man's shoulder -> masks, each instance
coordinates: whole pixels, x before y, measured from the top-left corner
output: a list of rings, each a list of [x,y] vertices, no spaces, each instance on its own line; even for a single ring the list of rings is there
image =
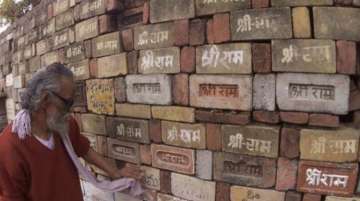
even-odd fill
[[[11,123],[7,125],[0,134],[0,154],[4,154],[13,153],[16,148],[17,150],[18,145],[21,143],[20,140],[17,135],[12,132],[12,125]]]

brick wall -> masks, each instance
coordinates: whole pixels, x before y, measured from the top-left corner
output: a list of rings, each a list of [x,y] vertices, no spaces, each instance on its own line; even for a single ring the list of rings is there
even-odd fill
[[[129,167],[140,163],[146,173],[143,184],[160,201],[333,201],[360,201],[354,195],[360,192],[358,187],[359,133],[357,126],[360,121],[360,83],[358,77],[360,64],[357,53],[360,37],[360,0],[262,0],[75,0],[43,0],[30,13],[19,19],[6,31],[0,35],[1,92],[7,101],[1,101],[6,107],[7,118],[11,121],[19,107],[19,96],[34,71],[54,62],[64,62],[75,74],[77,81],[76,103],[73,112],[79,123],[83,134],[89,138],[94,148],[112,162],[120,166],[119,161],[126,161]],[[120,201],[132,199],[121,193],[114,194],[102,192],[83,181],[84,196],[88,200]],[[89,167],[101,178],[106,178],[106,174],[95,167]]]

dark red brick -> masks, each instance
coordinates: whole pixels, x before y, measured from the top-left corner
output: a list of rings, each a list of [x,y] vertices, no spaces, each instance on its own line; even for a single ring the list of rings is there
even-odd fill
[[[278,159],[277,168],[277,173],[276,186],[276,190],[282,191],[291,190],[295,189],[296,185],[297,168],[298,162],[297,164],[297,160],[291,160],[284,158],[280,158]]]
[[[272,70],[271,48],[271,45],[268,43],[253,43],[252,46],[252,55],[253,69],[255,73],[270,73]]]
[[[314,126],[332,127],[339,127],[339,116],[327,114],[310,114],[309,119],[309,125]]]
[[[299,129],[287,127],[283,127],[281,130],[281,134],[280,151],[280,156],[292,159],[295,158],[299,157],[299,145],[300,133]]]
[[[173,93],[174,103],[179,105],[183,105],[185,106],[189,104],[189,78],[188,74],[176,74],[175,76],[174,74],[173,85]]]
[[[266,8],[270,6],[270,0],[252,0],[252,8]]]
[[[280,122],[280,119],[279,112],[267,111],[254,111],[253,114],[253,118],[254,120],[259,122],[266,123],[276,124]]]
[[[280,112],[280,117],[281,121],[288,123],[297,124],[307,124],[309,119],[309,117],[308,113],[300,112]]]
[[[174,22],[175,36],[175,45],[179,46],[188,45],[189,43],[189,21],[186,19],[182,20],[178,20]],[[191,37],[193,37],[192,35]]]
[[[121,32],[122,38],[122,42],[124,50],[129,51],[133,50],[134,49],[134,45],[133,30],[131,29],[126,29]]]
[[[214,15],[213,19],[213,23],[214,39],[215,43],[219,43],[226,42],[230,40],[230,17],[228,13],[223,13],[225,14],[218,14]]]
[[[213,124],[210,123],[206,124],[206,134],[207,148],[208,150],[217,151],[221,151],[222,147],[222,143],[221,126],[218,124]]]
[[[195,19],[190,22],[190,26],[189,37],[190,35],[189,41],[190,45],[200,45],[204,44],[205,40],[205,33],[206,29],[205,25],[205,21],[200,19]]]
[[[151,141],[152,141],[156,143],[160,143],[162,142],[161,129],[161,122],[160,120],[152,119],[149,122],[149,133]]]
[[[338,41],[336,42],[337,52],[337,71],[338,73],[347,74],[355,74],[356,72],[357,52],[356,48],[356,44],[355,42],[347,41]]]
[[[230,201],[230,184],[225,183],[221,182],[217,182],[216,185],[216,196],[215,200],[218,201]]]
[[[195,48],[193,47],[183,47],[181,50],[181,61],[180,66],[181,72],[191,73],[195,71],[196,60],[195,55]]]

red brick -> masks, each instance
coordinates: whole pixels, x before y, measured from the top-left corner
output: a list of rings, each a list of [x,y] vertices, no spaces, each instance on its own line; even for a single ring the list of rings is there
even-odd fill
[[[300,112],[280,112],[280,117],[281,121],[288,123],[297,124],[307,124],[309,119],[309,117],[308,113]]]
[[[122,9],[122,6],[121,1],[115,0],[107,0],[106,3],[106,11],[109,12],[114,12],[118,11]]]
[[[168,194],[171,194],[171,173],[170,171],[160,170],[160,192]]]
[[[217,182],[216,185],[216,191],[215,195],[216,195],[215,201],[230,201],[230,184],[225,183],[221,182]]]
[[[299,145],[300,133],[299,129],[286,127],[284,127],[281,129],[281,133],[280,152],[280,156],[292,159],[292,158],[296,158],[299,157]]]
[[[286,191],[285,200],[286,201],[301,201],[302,197],[301,198],[301,193],[296,192],[292,191],[288,191],[287,193]]]
[[[253,114],[253,118],[254,120],[259,122],[266,123],[276,124],[280,122],[279,112],[265,111],[254,111]]]
[[[143,6],[143,24],[147,24],[149,23],[150,15],[150,5],[148,1],[146,1]]]
[[[297,164],[298,165],[296,160],[291,160],[284,158],[280,158],[278,159],[277,170],[277,175],[276,186],[276,190],[283,191],[295,189],[296,185],[297,168]]]
[[[188,105],[189,103],[189,78],[188,74],[177,74],[174,76],[173,83],[173,93],[174,103],[180,105]]]
[[[196,58],[195,57],[195,48],[193,47],[183,47],[181,50],[181,68],[180,66],[181,72],[191,73],[195,71]]]
[[[199,19],[195,19],[190,22],[190,26],[189,37],[190,35],[189,41],[190,45],[200,45],[204,44],[205,40],[205,24],[204,20]]]
[[[266,8],[270,6],[270,0],[252,0],[252,8]]]
[[[301,201],[321,201],[321,195],[308,193],[305,193],[303,197],[303,200]]]
[[[54,14],[53,11],[53,4],[49,4],[47,7],[47,18],[48,20],[52,18]]]
[[[314,126],[332,127],[339,127],[339,117],[335,115],[323,114],[310,114],[309,119],[309,125]]]
[[[337,71],[338,73],[347,74],[355,74],[356,72],[357,53],[356,48],[356,44],[355,42],[347,41],[338,41],[336,42],[337,52]]]
[[[217,151],[221,151],[222,147],[222,143],[221,126],[218,124],[214,124],[208,123],[210,124],[206,124],[206,134],[207,148],[208,150]]]
[[[91,59],[89,63],[89,67],[90,75],[91,78],[95,78],[97,74],[97,59],[95,58],[93,59]]]
[[[152,165],[151,164],[152,162],[151,147],[150,145],[141,145],[140,143],[140,160],[142,164]]]
[[[214,15],[213,19],[213,23],[214,39],[215,43],[219,43],[226,42],[230,40],[230,17],[228,13],[223,13],[225,14],[218,14]]]
[[[98,17],[99,21],[99,34],[101,34],[111,32],[116,30],[117,29],[116,16],[114,15],[102,15]]]
[[[126,92],[125,81],[123,77],[119,77],[114,79],[114,87],[115,93],[114,91],[115,95],[114,93],[116,101],[117,102],[125,102],[126,100]]]
[[[253,43],[252,46],[252,55],[253,69],[255,73],[269,73],[273,70],[271,68],[272,66],[271,61],[272,63],[271,54],[271,45],[268,43]]]
[[[133,34],[133,30],[131,29],[127,29],[121,32],[122,38],[122,44],[125,51],[130,51],[134,49],[134,43]]]
[[[138,57],[138,51],[132,51],[127,54],[127,60],[128,74],[135,74],[137,73]]]
[[[207,122],[212,123],[219,123],[234,124],[245,125],[249,123],[251,114],[248,112],[237,113],[223,112],[208,111],[202,110],[196,110],[195,113],[195,119],[199,121]]]
[[[213,22],[213,19],[211,19],[207,21],[206,29],[207,43],[212,44],[213,44],[215,39],[214,38]]]
[[[161,129],[161,121],[159,120],[151,119],[149,122],[149,132],[150,138],[153,142],[157,143],[161,143],[162,142]]]
[[[178,20],[174,22],[175,36],[175,45],[179,46],[188,45],[189,43],[189,21],[186,19],[182,20]],[[191,37],[193,37],[192,35]]]

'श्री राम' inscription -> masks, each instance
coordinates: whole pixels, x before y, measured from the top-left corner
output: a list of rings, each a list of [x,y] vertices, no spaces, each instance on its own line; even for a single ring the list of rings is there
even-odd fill
[[[239,92],[238,85],[224,84],[199,84],[199,96],[214,96],[231,97],[235,98],[239,97]]]
[[[201,133],[200,129],[195,129],[197,130],[192,129],[188,129],[182,128],[178,129],[178,128],[174,126],[166,132],[168,132],[168,134],[166,138],[169,141],[175,141],[179,140],[185,143],[200,142],[201,140]]]
[[[225,174],[230,173],[230,174],[245,175],[255,177],[263,177],[263,166],[259,165],[252,165],[248,164],[244,161],[235,162],[231,161],[227,161],[225,160],[223,164],[223,170]]]
[[[161,87],[160,83],[134,83],[133,86],[133,92],[136,93],[141,93],[160,94],[161,92]]]
[[[218,49],[220,48],[216,45],[212,45],[210,49],[208,49],[204,50],[201,59],[201,67],[212,68],[216,68],[220,66],[228,69],[232,68],[228,65],[234,64],[236,64],[240,65],[244,63],[244,51],[242,50],[231,50],[227,51]]]
[[[162,161],[167,163],[171,163],[176,164],[183,166],[187,166],[189,163],[190,162],[188,158],[184,155],[173,153],[171,153],[160,151],[156,153],[158,158]]]
[[[332,153],[337,154],[341,154],[356,153],[357,151],[357,140],[333,140],[329,139],[328,141],[325,137],[320,137],[316,140],[311,141],[311,146],[310,153],[313,154],[327,154]]]
[[[154,74],[163,73],[175,73],[180,72],[180,49],[176,47],[172,47],[170,48],[164,48],[149,50],[144,50],[140,51],[139,66],[139,73],[149,74],[150,73]]]
[[[138,43],[137,41],[138,46],[143,46],[151,44],[156,44],[164,42],[168,40],[169,40],[169,31],[159,31],[151,32],[145,31],[140,34],[139,33],[139,38]]]
[[[347,175],[335,174],[331,174],[325,173],[322,171],[316,168],[307,168],[306,171],[306,181],[307,185],[312,186],[321,187],[319,186],[329,187],[333,187],[346,188],[348,183],[349,176]]]
[[[295,46],[291,45],[287,48],[283,48],[282,50],[282,54],[283,56],[281,60],[282,63],[292,63],[301,60],[305,62],[314,62],[316,63],[331,62],[331,46],[329,45],[306,47],[299,48]]]
[[[335,100],[335,88],[334,86],[326,85],[320,85],[304,84],[300,84],[290,83],[289,86],[289,98],[294,99],[307,99],[316,101],[317,100],[322,100],[331,101]]]
[[[237,133],[237,134],[229,136],[229,142],[227,146],[234,149],[242,149],[244,148],[249,151],[254,152],[267,153],[271,153],[271,151],[272,141],[267,140],[263,140],[252,138],[244,138],[244,137],[241,133]]]
[[[270,29],[273,23],[280,17],[282,16],[278,15],[271,15],[267,16],[255,17],[252,18],[249,14],[245,14],[245,15],[237,20],[237,25],[236,32],[251,32],[254,28],[255,30],[262,29]]]

